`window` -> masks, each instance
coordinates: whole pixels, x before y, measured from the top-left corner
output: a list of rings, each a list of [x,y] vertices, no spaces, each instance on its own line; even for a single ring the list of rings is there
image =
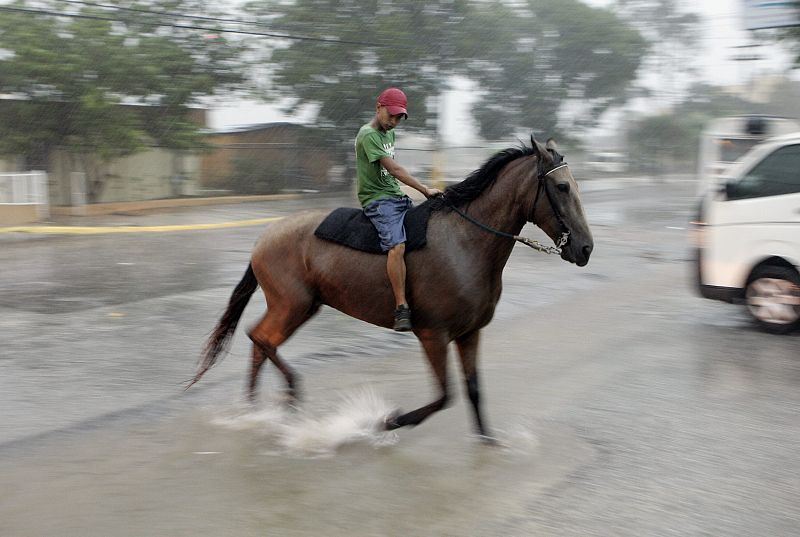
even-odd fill
[[[800,145],[790,145],[778,149],[766,157],[737,182],[728,184],[727,191],[727,199],[744,199],[780,195],[800,192]]]
[[[720,161],[731,163],[737,160],[746,153],[760,141],[759,139],[744,139],[726,138],[718,141],[720,148]]]

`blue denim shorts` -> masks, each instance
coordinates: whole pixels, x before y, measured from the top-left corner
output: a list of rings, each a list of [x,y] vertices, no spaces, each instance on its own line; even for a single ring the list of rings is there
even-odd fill
[[[370,203],[364,208],[364,213],[371,221],[378,233],[380,241],[381,249],[385,252],[397,245],[406,242],[406,235],[404,225],[404,220],[406,212],[412,207],[412,202],[410,198],[406,196],[402,198],[386,198],[377,200]]]

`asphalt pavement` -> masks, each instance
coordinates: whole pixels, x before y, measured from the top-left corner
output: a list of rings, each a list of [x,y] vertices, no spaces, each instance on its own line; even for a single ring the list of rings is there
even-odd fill
[[[800,334],[777,338],[757,331],[740,308],[699,298],[694,291],[686,226],[694,207],[694,185],[684,182],[628,182],[605,188],[581,188],[596,247],[589,265],[579,268],[518,245],[503,274],[503,297],[482,341],[479,364],[486,418],[501,444],[490,448],[472,439],[470,415],[456,367],[451,367],[454,404],[418,427],[386,435],[374,427],[388,411],[428,403],[433,395],[430,374],[413,335],[379,329],[325,308],[280,350],[301,376],[303,404],[296,412],[282,406],[282,382],[273,369],[264,370],[260,398],[253,408],[242,401],[250,344],[240,328],[230,354],[187,393],[181,389],[193,372],[200,349],[244,270],[261,224],[227,226],[231,223],[287,216],[304,209],[353,205],[352,198],[311,196],[302,199],[69,219],[73,229],[139,227],[142,232],[53,235],[7,232],[0,257],[0,536],[266,535],[293,536],[674,536],[795,536],[800,525],[800,428]],[[256,294],[241,319],[245,328],[263,312],[263,299]],[[188,228],[160,233],[150,228],[177,225]],[[542,238],[532,225],[522,233]]]

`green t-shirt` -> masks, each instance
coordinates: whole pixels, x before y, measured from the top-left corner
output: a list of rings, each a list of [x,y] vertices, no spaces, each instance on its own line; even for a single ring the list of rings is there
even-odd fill
[[[358,132],[355,143],[357,176],[358,184],[358,198],[363,208],[370,203],[379,199],[404,196],[397,179],[388,172],[380,163],[380,159],[387,156],[394,159],[395,147],[395,134],[393,129],[384,133],[373,128],[370,124],[365,124]]]

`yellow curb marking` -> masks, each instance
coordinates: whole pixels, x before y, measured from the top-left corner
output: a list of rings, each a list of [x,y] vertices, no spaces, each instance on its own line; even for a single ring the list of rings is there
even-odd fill
[[[263,218],[218,223],[150,226],[28,226],[0,227],[0,233],[10,233],[14,232],[21,233],[50,234],[74,234],[83,235],[125,233],[158,232],[168,232],[194,230],[205,230],[238,227],[253,226],[276,221],[284,217],[269,217]]]

